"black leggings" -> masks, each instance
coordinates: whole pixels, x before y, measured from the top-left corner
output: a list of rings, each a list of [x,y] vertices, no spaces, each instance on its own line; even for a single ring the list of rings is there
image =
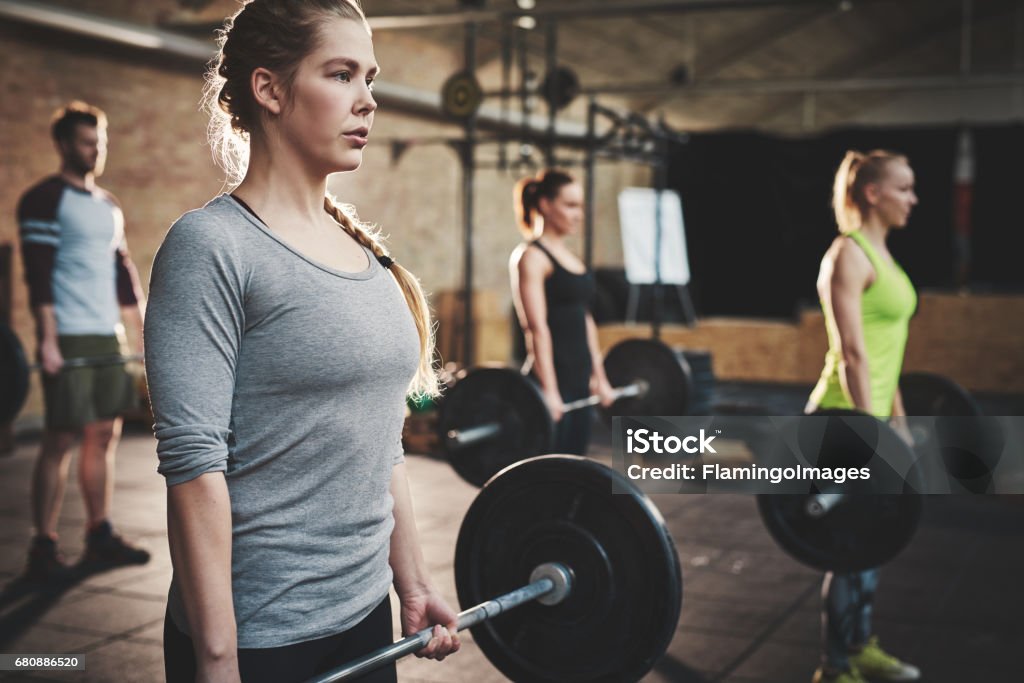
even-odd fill
[[[241,683],[300,683],[315,675],[323,673],[391,643],[393,638],[390,599],[388,595],[371,613],[355,626],[344,632],[318,639],[275,648],[237,650]],[[167,613],[164,628],[164,658],[167,683],[194,683],[196,675],[196,663],[192,640],[179,630]],[[365,683],[397,683],[396,666],[393,662],[360,678]]]
[[[586,455],[591,437],[591,429],[595,414],[593,408],[588,407],[565,413],[555,427],[554,439],[549,453],[561,454]],[[590,396],[589,388],[590,374],[589,367],[582,370],[576,369],[571,373],[567,372],[557,375],[557,379],[562,400],[566,403]],[[530,379],[539,386],[539,381],[534,373],[530,373]]]
[[[563,414],[561,420],[557,423],[552,453],[563,454],[586,455],[590,440],[591,428],[594,417],[593,409],[588,407]]]

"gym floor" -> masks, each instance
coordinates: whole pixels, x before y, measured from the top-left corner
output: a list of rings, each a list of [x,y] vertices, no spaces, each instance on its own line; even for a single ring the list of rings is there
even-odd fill
[[[163,680],[161,638],[166,592],[171,573],[166,541],[164,483],[155,473],[155,442],[144,428],[128,428],[118,454],[114,520],[119,532],[147,546],[155,555],[149,564],[94,574],[60,592],[32,592],[19,585],[30,528],[27,488],[37,447],[34,441],[20,442],[13,454],[0,460],[0,651],[7,653],[86,655],[86,672],[0,674],[0,681],[150,682]],[[681,621],[668,652],[644,681],[760,683],[808,682],[817,663],[820,574],[796,563],[773,544],[761,523],[752,498],[734,495],[654,495],[674,537],[684,569],[684,595]],[[1024,496],[978,497],[930,496],[922,525],[910,546],[883,571],[874,622],[886,648],[920,667],[928,682],[1020,681],[1020,648],[1024,641],[1024,594],[1020,582],[1024,572]],[[436,581],[454,605],[453,549],[461,518],[477,492],[440,460],[411,454],[407,459],[424,550]],[[441,664],[407,657],[398,663],[402,682],[469,681],[480,683],[504,680],[465,635],[463,651]],[[62,545],[71,559],[82,553],[83,508],[73,468],[60,525]],[[721,385],[719,399],[763,403],[768,395],[789,413],[806,395],[804,388]],[[988,414],[1022,414],[1020,401],[981,399]],[[610,463],[609,434],[598,429],[593,456]]]

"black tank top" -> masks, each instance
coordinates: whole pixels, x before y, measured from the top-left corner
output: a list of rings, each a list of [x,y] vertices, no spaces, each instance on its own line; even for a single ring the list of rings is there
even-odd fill
[[[552,261],[554,270],[544,283],[547,311],[547,323],[551,333],[555,371],[560,391],[564,401],[572,400],[589,395],[589,384],[592,368],[591,356],[587,342],[586,319],[596,288],[594,277],[590,272],[578,274],[565,269],[551,253],[538,240],[529,244],[538,248]]]

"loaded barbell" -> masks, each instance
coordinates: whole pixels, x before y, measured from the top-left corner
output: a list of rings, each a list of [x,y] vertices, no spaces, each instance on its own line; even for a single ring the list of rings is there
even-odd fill
[[[0,322],[0,386],[8,387],[0,397],[0,423],[12,421],[23,406],[28,394],[30,373],[41,369],[40,364],[29,364],[19,339],[9,327]],[[62,370],[80,368],[124,364],[143,361],[143,355],[130,355],[108,354],[97,356],[68,358],[64,360]]]
[[[966,484],[988,486],[993,458],[982,458],[988,465],[975,467],[971,449],[951,447],[949,440],[976,422],[947,422],[945,429],[921,428],[920,422],[910,422],[918,443],[912,451],[885,422],[851,411],[831,411],[835,424],[826,428],[826,438],[814,446],[816,453],[827,455],[857,451],[856,436],[843,426],[844,421],[861,419],[876,427],[874,440],[860,445],[860,458],[871,458],[878,443],[885,443],[889,456],[899,462],[913,481],[903,495],[881,495],[869,485],[848,483],[832,488],[825,486],[800,495],[771,494],[758,497],[758,509],[769,532],[784,550],[801,562],[825,570],[850,571],[881,565],[899,553],[915,535],[921,512],[922,473],[913,469],[926,449],[941,448],[947,471],[957,479],[961,470],[975,477]],[[503,368],[477,368],[457,382],[441,404],[438,429],[454,469],[469,482],[478,484],[510,463],[546,452],[551,447],[554,425],[537,385],[513,369]],[[650,339],[630,339],[614,346],[605,357],[605,369],[612,383],[645,388],[632,396],[622,396],[605,416],[634,416],[683,415],[709,409],[707,382],[698,382],[684,352]],[[912,373],[901,378],[901,390],[908,415],[981,417],[979,407],[966,391],[948,379],[924,373]],[[755,449],[766,446],[765,434],[755,428],[735,430]],[[750,406],[736,414],[732,426],[747,427],[743,413],[758,414]],[[988,434],[994,430],[974,428],[970,431]],[[946,441],[937,445],[932,434],[937,434]],[[700,362],[700,356],[689,351],[689,356]],[[998,444],[987,451],[998,454]]]
[[[494,421],[463,429],[451,429],[447,431],[445,442],[447,447],[450,451],[468,447],[486,440],[500,436],[502,429],[502,423],[498,421]],[[616,401],[631,397],[641,397],[646,394],[649,388],[648,384],[641,379],[633,383],[620,387],[616,387],[613,391]],[[600,404],[601,398],[597,394],[584,398],[575,400],[564,404],[562,410],[564,414]]]
[[[456,544],[455,577],[459,603],[476,605],[459,614],[459,631],[469,627],[483,653],[508,679],[520,681],[627,681],[640,679],[666,650],[676,630],[682,599],[682,573],[675,547],[662,517],[651,501],[625,477],[602,465],[581,457],[554,455],[524,460],[501,472],[483,487],[464,517]],[[319,683],[349,680],[422,648],[431,638],[431,629],[427,629],[308,681]]]
[[[901,375],[899,387],[914,446],[907,445],[887,423],[856,411],[833,410],[819,411],[818,416],[833,418],[836,423],[827,425],[820,449],[833,453],[842,452],[846,459],[865,461],[884,447],[888,461],[896,461],[906,480],[903,494],[872,494],[871,485],[851,483],[802,495],[758,495],[758,510],[771,537],[797,561],[823,570],[856,571],[880,566],[900,553],[913,538],[920,520],[923,504],[922,491],[939,492],[938,481],[964,491],[982,493],[990,491],[993,471],[1003,450],[1003,433],[997,421],[984,416],[979,404],[964,388],[944,376],[920,372]],[[863,441],[865,424],[878,431],[875,438]],[[862,426],[851,430],[853,421]]]
[[[852,410],[829,409],[798,419],[795,437],[787,443],[764,444],[764,460],[774,463],[794,460],[792,448],[816,467],[835,469],[870,467],[872,477],[867,479],[825,480],[808,480],[806,494],[761,494],[757,496],[758,511],[768,532],[780,547],[801,563],[826,571],[853,572],[880,566],[892,559],[908,545],[916,532],[922,511],[921,472],[915,468],[917,456],[890,426],[872,416]],[[902,493],[878,493],[902,489]]]
[[[460,528],[456,550],[455,575],[460,603],[476,605],[459,614],[459,630],[470,628],[484,655],[511,680],[555,681],[615,681],[640,679],[667,648],[678,620],[683,578],[673,543],[662,518],[649,499],[621,474],[588,459],[570,456],[542,456],[516,463],[489,481],[472,504]],[[849,571],[881,565],[905,547],[916,529],[921,511],[921,497],[912,491],[902,495],[869,495],[871,486],[836,491],[819,491],[805,496],[759,495],[761,515],[775,540],[798,560],[824,570]],[[829,463],[869,461],[883,442],[890,461],[915,459],[908,446],[883,422],[854,411],[833,410],[818,416],[828,418],[821,446]],[[347,680],[423,648],[432,635],[427,629],[312,680],[318,683]],[[850,421],[868,425],[874,439],[850,438]]]
[[[466,481],[479,486],[500,470],[520,460],[552,452],[556,425],[537,383],[517,370],[506,367],[485,366],[466,370],[446,393],[439,407],[437,432],[441,443],[454,469]],[[691,366],[705,364],[710,374],[710,361],[707,354],[677,351],[656,340],[628,339],[614,346],[605,356],[604,367],[609,380],[617,389],[618,396],[613,406],[604,411],[605,417],[632,415],[685,415],[695,408],[700,409],[702,398]],[[598,404],[597,395],[566,403],[565,409],[571,411]]]

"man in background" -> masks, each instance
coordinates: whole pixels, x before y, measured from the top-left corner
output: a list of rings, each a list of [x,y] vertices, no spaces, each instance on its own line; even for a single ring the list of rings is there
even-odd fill
[[[121,362],[64,368],[66,359],[116,356],[124,353],[124,321],[134,329],[139,354],[142,350],[142,296],[138,276],[126,249],[123,214],[115,197],[95,183],[103,170],[106,154],[106,116],[100,109],[81,102],[73,102],[55,112],[51,131],[61,162],[60,172],[41,181],[22,195],[17,212],[25,274],[35,321],[45,400],[45,428],[32,482],[31,497],[34,531],[25,575],[31,580],[44,581],[66,578],[71,575],[57,547],[57,527],[74,441],[81,439],[78,476],[87,512],[86,550],[83,562],[91,566],[142,564],[149,560],[149,552],[132,546],[113,532],[110,521],[115,453],[121,430],[121,414],[135,406],[137,394],[133,380]]]

